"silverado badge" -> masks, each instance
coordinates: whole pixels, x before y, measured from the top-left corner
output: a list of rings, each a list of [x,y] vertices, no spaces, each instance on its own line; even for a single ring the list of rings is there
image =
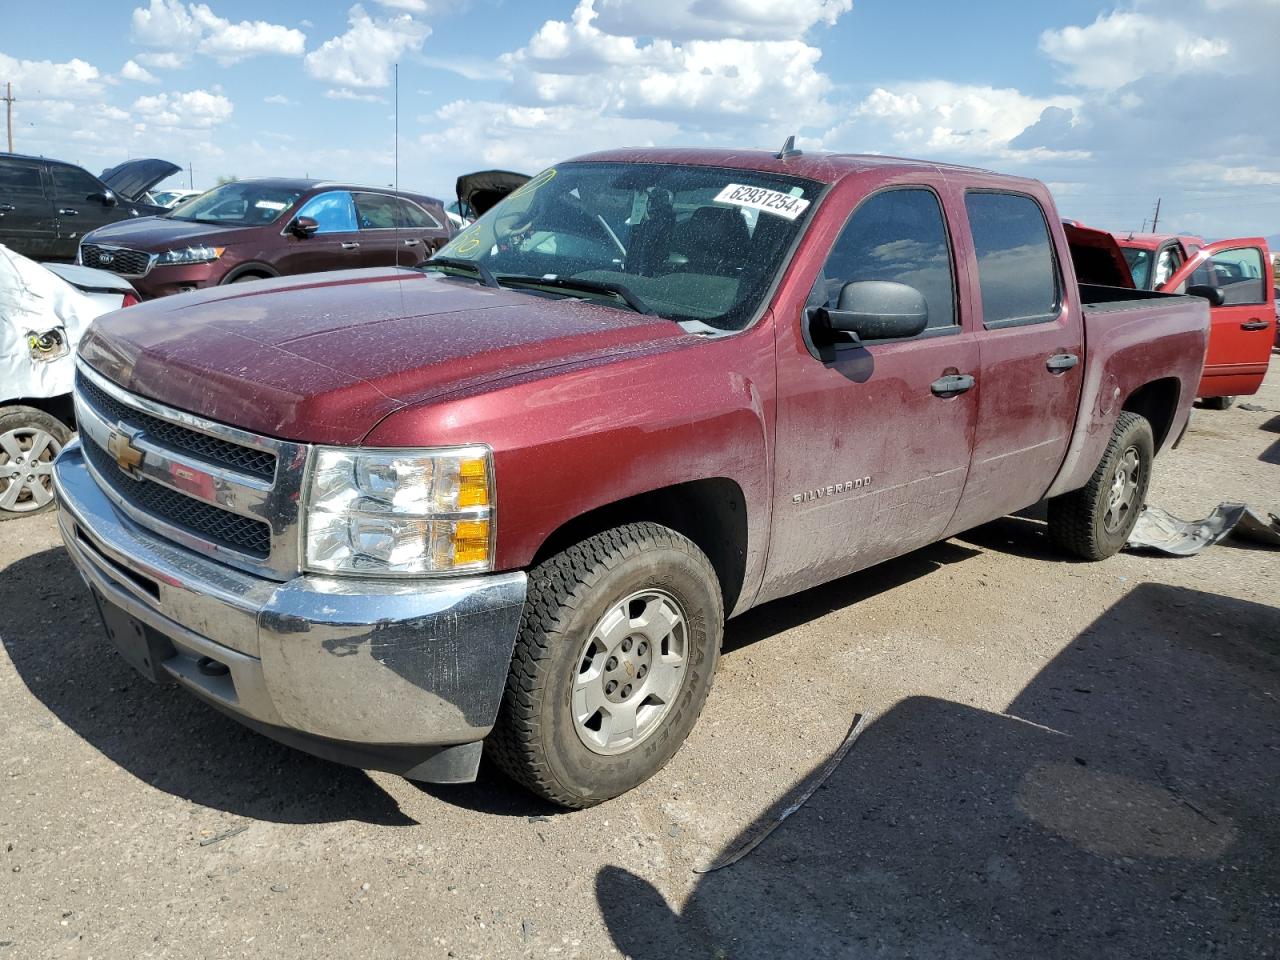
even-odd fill
[[[132,474],[141,467],[145,456],[143,451],[134,446],[130,437],[112,428],[109,433],[107,445],[108,452],[115,460],[120,469],[127,474]]]
[[[869,476],[838,483],[814,490],[806,491],[792,495],[792,502],[796,504],[812,501],[870,486],[873,479]]]

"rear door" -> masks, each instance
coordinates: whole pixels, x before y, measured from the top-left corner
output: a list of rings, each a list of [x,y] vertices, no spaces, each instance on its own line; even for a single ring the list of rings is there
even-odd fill
[[[398,263],[403,266],[413,266],[432,255],[449,240],[449,230],[428,210],[408,198],[397,198],[396,202],[400,215],[400,247]]]
[[[1205,369],[1197,395],[1204,398],[1255,394],[1266,374],[1275,337],[1274,291],[1266,242],[1261,237],[1218,241],[1201,249],[1172,276],[1162,289],[1180,292],[1189,284],[1204,283],[1221,289],[1225,303],[1211,308],[1211,328]]]
[[[354,268],[362,265],[359,260],[361,245],[352,196],[348,191],[334,190],[317,194],[304,202],[290,221],[297,217],[310,217],[319,224],[315,234],[309,237],[301,238],[285,229],[283,236],[283,251],[270,262],[283,274],[296,274]]]
[[[0,157],[0,242],[19,254],[36,259],[51,256],[56,240],[56,224],[51,187],[48,182],[43,163],[33,160],[5,157]]]
[[[397,198],[390,195],[366,192],[354,193],[355,203],[360,234],[359,265],[364,267],[393,266],[399,262],[401,249],[413,249],[403,245],[402,241],[415,239],[407,233],[402,237],[398,231],[400,214]]]
[[[980,304],[982,370],[977,400],[977,426],[972,465],[952,531],[961,531],[1029,506],[1044,496],[1063,462],[1073,430],[1082,383],[1083,337],[1077,291],[1065,289],[1064,251],[1058,249],[1044,209],[1035,197],[1023,193],[972,189],[965,194],[964,206],[972,243],[969,275],[976,277],[975,301]]]
[[[771,542],[761,602],[856,571],[939,539],[956,509],[965,481],[977,411],[978,344],[973,332],[964,328],[956,294],[954,259],[940,195],[941,179],[924,176],[922,182],[898,184],[862,199],[839,233],[814,284],[806,309],[777,319],[778,399],[776,429],[776,474]],[[913,339],[815,346],[807,332],[807,312],[819,306],[836,306],[842,284],[866,279],[908,283],[925,295],[929,310],[928,329]]]
[[[127,216],[127,212],[106,201],[108,189],[103,183],[81,168],[63,164],[50,164],[50,173],[54,189],[54,200],[58,225],[58,237],[54,255],[63,258],[74,258],[81,238],[92,230]]]

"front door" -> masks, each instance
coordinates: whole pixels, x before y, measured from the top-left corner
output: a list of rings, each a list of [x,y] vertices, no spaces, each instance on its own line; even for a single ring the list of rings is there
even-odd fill
[[[105,185],[81,168],[67,165],[55,164],[49,168],[54,189],[54,202],[58,219],[58,239],[53,255],[59,258],[71,259],[75,257],[81,238],[89,232],[104,225],[121,219],[128,214],[106,200],[111,193]]]
[[[974,387],[979,358],[975,332],[963,329],[956,305],[954,264],[942,205],[930,182],[883,189],[862,201],[837,238],[814,287],[808,306],[836,306],[844,283],[881,279],[909,284],[924,294],[928,307],[928,328],[914,339],[817,346],[804,331],[807,315],[779,318],[775,486],[771,542],[761,602],[835,578],[935,541],[942,535],[959,502],[968,469],[977,407]]]
[[[56,225],[51,188],[40,161],[0,157],[0,242],[20,254],[37,260],[51,256],[56,240]]]
[[[1083,353],[1081,309],[1074,291],[1063,291],[1058,259],[1042,206],[1030,195],[983,190],[967,192],[964,205],[973,244],[974,261],[969,272],[976,272],[982,308],[980,341],[982,365],[973,459],[962,502],[950,530],[959,532],[1034,504],[1046,493],[1062,464],[1073,432],[1083,380]]]
[[[299,237],[291,233],[286,234],[284,252],[272,261],[282,274],[296,274],[354,268],[362,265],[359,260],[361,241],[351,194],[346,191],[327,191],[309,198],[299,209],[294,217],[310,217],[319,224],[316,233],[308,237]]]
[[[1205,369],[1197,395],[1203,398],[1251,395],[1258,391],[1266,374],[1275,337],[1274,291],[1266,241],[1260,237],[1219,241],[1206,246],[1190,259],[1169,280],[1164,289],[1175,291],[1189,284],[1204,283],[1221,289],[1224,305],[1211,307],[1211,327]]]

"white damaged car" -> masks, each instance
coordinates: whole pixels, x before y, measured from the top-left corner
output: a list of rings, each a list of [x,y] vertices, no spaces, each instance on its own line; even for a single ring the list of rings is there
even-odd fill
[[[74,430],[74,412],[71,398],[74,376],[74,355],[81,335],[96,316],[139,302],[135,291],[127,281],[106,271],[68,264],[39,264],[0,245],[0,521],[41,511],[53,505],[51,464]]]

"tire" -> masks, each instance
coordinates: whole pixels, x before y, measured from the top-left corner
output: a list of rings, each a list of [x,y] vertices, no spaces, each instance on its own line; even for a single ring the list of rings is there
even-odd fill
[[[1150,423],[1135,413],[1121,412],[1105,452],[1088,483],[1083,488],[1049,500],[1048,508],[1048,533],[1053,542],[1065,551],[1087,560],[1100,560],[1112,556],[1125,545],[1144,505],[1154,456],[1154,441]],[[1127,478],[1122,482],[1118,476],[1123,469]]]
[[[265,276],[258,274],[245,274],[235,278],[234,280],[230,281],[233,284],[243,283],[261,280],[266,278]]]
[[[71,437],[72,431],[61,421],[46,412],[27,406],[0,407],[0,521],[33,515],[54,508],[51,468],[52,461]],[[33,462],[28,462],[33,450],[38,451]]]
[[[1205,398],[1202,402],[1204,408],[1214,410],[1226,410],[1233,406],[1236,398],[1233,396],[1223,396],[1219,397]]]
[[[691,731],[710,691],[723,633],[723,604],[718,579],[708,559],[691,541],[672,530],[649,522],[617,527],[580,542],[538,565],[530,574],[528,594],[497,723],[486,745],[487,754],[512,778],[546,800],[574,809],[588,807],[626,792],[654,775],[671,759]],[[634,709],[633,736],[624,733]]]

